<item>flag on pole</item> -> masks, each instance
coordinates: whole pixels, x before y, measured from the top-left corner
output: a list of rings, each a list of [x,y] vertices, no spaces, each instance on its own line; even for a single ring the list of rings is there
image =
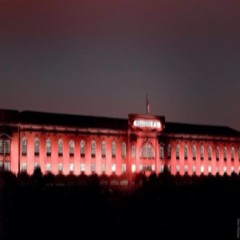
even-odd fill
[[[146,114],[149,114],[150,110],[150,106],[148,96],[146,93]]]

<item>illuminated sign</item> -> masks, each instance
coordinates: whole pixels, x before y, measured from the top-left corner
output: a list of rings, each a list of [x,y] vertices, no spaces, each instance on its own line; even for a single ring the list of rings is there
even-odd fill
[[[134,120],[133,125],[135,127],[150,128],[156,128],[160,129],[161,127],[161,122],[156,120],[147,120],[137,119],[139,120]]]

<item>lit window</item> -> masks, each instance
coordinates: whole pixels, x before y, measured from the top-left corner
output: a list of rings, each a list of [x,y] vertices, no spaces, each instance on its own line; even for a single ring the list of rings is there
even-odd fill
[[[74,164],[72,163],[69,164],[69,170],[71,174],[74,170]]]
[[[200,168],[200,172],[203,173],[204,173],[204,166],[201,166]]]
[[[101,144],[101,146],[102,158],[105,158],[106,156],[106,144],[104,140]]]
[[[231,161],[234,161],[234,157],[235,153],[234,147],[232,147],[231,150]]]
[[[22,172],[26,172],[27,170],[27,163],[26,162],[22,162],[21,166],[21,170]]]
[[[70,140],[69,145],[69,155],[70,157],[74,156],[74,141],[72,140]]]
[[[22,156],[26,156],[27,154],[27,140],[24,136],[22,139]]]
[[[114,142],[112,142],[112,158],[115,158],[116,156],[116,143]]]
[[[194,145],[192,149],[192,156],[193,160],[196,160],[196,146]]]
[[[40,146],[39,139],[37,138],[35,138],[34,143],[34,154],[35,156],[39,156],[39,152]]]
[[[223,170],[224,174],[227,173],[227,167],[225,166],[224,165]]]
[[[224,147],[224,154],[223,152],[224,157],[224,161],[227,161],[227,147]]]
[[[192,166],[192,170],[195,175],[196,172],[196,166]]]
[[[171,159],[171,145],[168,145],[167,148],[167,158],[170,159]]]
[[[188,173],[188,165],[184,165],[184,172],[185,174]]]
[[[162,173],[164,170],[164,166],[162,165],[160,165],[159,168],[160,173]]]
[[[47,139],[46,144],[46,154],[47,156],[51,156],[51,140],[49,139]]]
[[[160,145],[160,150],[159,148],[160,154],[160,159],[163,160],[164,158],[164,149],[163,145]]]
[[[212,167],[210,166],[208,166],[208,172],[211,173],[212,171]]]
[[[111,170],[113,171],[111,172],[116,172],[116,164],[112,164]]]
[[[140,158],[146,158],[150,159],[154,158],[154,150],[151,144],[147,142],[142,146],[140,153]]]
[[[46,166],[46,171],[49,172],[51,171],[51,163],[47,163]]]
[[[152,171],[155,171],[155,165],[152,165]]]
[[[204,158],[204,146],[202,145],[200,149],[200,159],[203,160]]]
[[[34,163],[34,169],[36,169],[40,168],[39,163],[35,162]]]
[[[95,141],[92,141],[91,144],[91,157],[94,158],[95,158],[96,154],[96,145]]]
[[[81,172],[85,172],[85,165],[86,164],[82,163],[80,165],[80,170]]]
[[[180,148],[178,144],[176,147],[176,159],[179,160],[180,156],[179,158],[180,154]]]
[[[135,145],[132,145],[131,150],[131,155],[133,159],[136,158],[136,149]]]
[[[187,160],[188,158],[188,146],[185,146],[184,149],[184,159]]]
[[[58,144],[58,156],[63,156],[63,143],[62,139],[59,139]]]
[[[122,173],[125,173],[126,171],[126,164],[122,164],[121,169]]]
[[[83,140],[81,140],[80,145],[80,153],[81,157],[85,157],[85,141]]]
[[[126,144],[124,141],[122,144],[122,158],[126,158]]]
[[[134,173],[136,172],[136,165],[134,164],[132,164],[132,170],[131,168],[133,174]]]
[[[58,171],[60,174],[63,170],[63,164],[62,163],[58,163]]]
[[[234,173],[234,166],[231,166],[231,173]]]
[[[142,171],[143,169],[143,167],[140,163],[139,167],[139,171]]]
[[[220,151],[218,146],[216,149],[216,161],[219,161]]]
[[[179,173],[180,171],[180,166],[178,165],[176,165],[176,172]]]
[[[212,158],[212,149],[210,145],[208,148],[208,160],[211,160]]]

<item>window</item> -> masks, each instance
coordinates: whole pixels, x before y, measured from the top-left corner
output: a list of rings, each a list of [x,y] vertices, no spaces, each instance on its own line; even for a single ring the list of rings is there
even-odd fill
[[[81,172],[85,172],[85,165],[86,164],[82,163],[80,165],[80,170]]]
[[[227,172],[227,167],[225,165],[223,168],[223,173],[226,174]]]
[[[122,157],[123,159],[126,158],[126,144],[124,141],[122,144]]]
[[[234,172],[234,166],[231,166],[231,174],[235,173]]]
[[[204,146],[202,145],[200,149],[200,159],[203,160],[204,160]]]
[[[212,160],[212,149],[210,145],[208,148],[208,160]]]
[[[210,174],[212,171],[212,167],[210,166],[208,166],[208,173]]]
[[[224,161],[227,161],[227,147],[224,147],[224,154],[223,152],[224,157]]]
[[[176,165],[176,172],[179,173],[180,171],[180,166],[178,165]]]
[[[63,141],[64,140],[60,139],[58,141],[58,156],[61,156],[59,157],[63,156]]]
[[[218,146],[216,149],[216,161],[219,161],[220,151]]]
[[[60,174],[63,170],[63,164],[62,163],[58,163],[58,171]]]
[[[131,156],[133,159],[136,158],[136,149],[135,145],[132,145],[131,150]]]
[[[101,146],[102,159],[103,158],[107,157],[106,156],[106,145],[105,141],[102,141]]]
[[[73,173],[74,169],[74,165],[75,164],[71,163],[69,165],[69,172],[72,173]]]
[[[92,163],[91,166],[91,171],[94,172],[95,172],[96,168],[96,167],[95,163]]]
[[[102,173],[105,173],[106,169],[106,165],[104,163],[103,165],[102,163],[101,168]]]
[[[51,171],[51,163],[46,163],[46,171],[49,172]]]
[[[163,145],[160,145],[160,150],[159,148],[160,154],[160,160],[163,160],[164,158],[164,149]]]
[[[34,170],[39,169],[37,168],[41,168],[40,167],[39,163],[35,162],[34,163]]]
[[[188,148],[187,144],[184,148],[184,159],[187,160],[188,158]]]
[[[179,160],[180,152],[180,148],[178,144],[176,147],[176,159]]]
[[[126,171],[126,164],[122,164],[121,169],[122,173],[125,173]]]
[[[238,159],[240,162],[240,147],[238,150]]]
[[[192,156],[193,160],[196,160],[196,146],[194,145],[192,149]]]
[[[5,140],[5,154],[8,155],[10,154],[10,140]],[[9,168],[9,170],[10,170],[10,169]]]
[[[115,158],[116,156],[116,143],[114,142],[112,142],[112,158]]]
[[[204,173],[204,166],[201,166],[200,168],[200,172],[203,173]]]
[[[231,150],[231,161],[234,161],[234,157],[235,153],[234,147],[232,147]]]
[[[27,163],[26,162],[22,162],[21,166],[21,170],[22,172],[26,172],[27,170]]]
[[[85,141],[83,140],[81,140],[80,145],[80,153],[81,157],[85,157]]]
[[[3,152],[3,140],[0,139],[0,154],[3,154],[4,150]]]
[[[167,158],[170,159],[171,159],[171,145],[168,145],[167,148]]]
[[[34,143],[34,154],[35,156],[39,156],[39,150],[40,146],[39,139],[37,138],[35,138]]]
[[[140,151],[140,158],[150,159],[154,158],[154,150],[152,146],[149,142],[145,142],[147,143],[144,143]]]
[[[27,154],[27,141],[26,137],[23,137],[22,140],[22,156],[26,156]]]
[[[47,139],[46,144],[46,154],[47,156],[51,156],[51,140],[49,139]]]
[[[69,145],[69,156],[72,157],[74,156],[74,141],[72,140],[70,140]]]
[[[134,173],[136,172],[136,165],[134,164],[132,164],[132,170],[131,168],[133,174]]]
[[[4,171],[10,171],[10,162],[4,162]]]
[[[184,165],[184,172],[185,174],[188,173],[188,165]]]
[[[95,141],[92,141],[91,144],[91,157],[94,158],[95,158],[96,154],[96,145]]]
[[[114,174],[116,171],[116,164],[112,164],[111,169]]]
[[[192,171],[194,175],[196,172],[196,166],[192,166]]]

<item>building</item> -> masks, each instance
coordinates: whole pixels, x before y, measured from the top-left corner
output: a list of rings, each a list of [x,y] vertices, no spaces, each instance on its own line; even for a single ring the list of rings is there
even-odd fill
[[[240,132],[228,127],[173,123],[165,121],[165,117],[161,116],[134,114],[129,114],[128,119],[60,114],[28,111],[0,110],[0,166],[4,171],[9,170],[16,174],[21,171],[25,171],[29,174],[33,173],[35,167],[39,166],[44,174],[49,171],[55,174],[62,173],[66,175],[70,173],[78,175],[82,172],[89,174],[93,172],[100,174],[104,173],[108,175],[114,173],[118,175],[125,173],[129,174],[141,171],[154,171],[160,174],[165,168],[172,174],[188,175],[231,174],[240,172]]]

